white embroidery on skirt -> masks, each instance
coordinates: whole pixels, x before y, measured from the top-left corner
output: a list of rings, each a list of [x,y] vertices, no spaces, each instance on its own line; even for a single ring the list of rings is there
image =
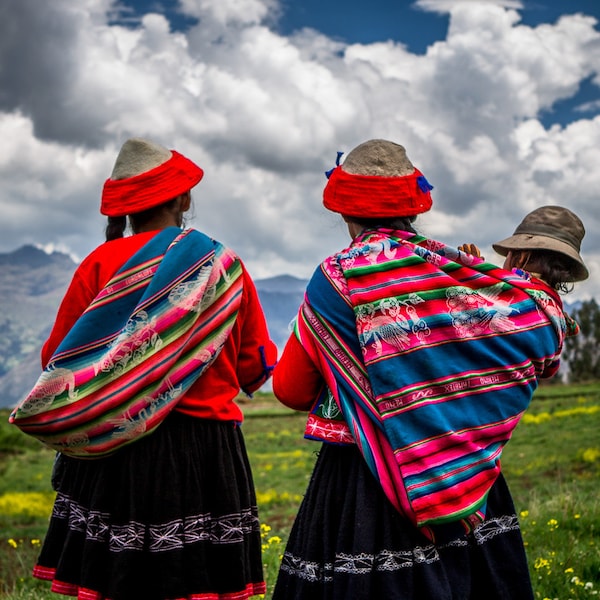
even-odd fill
[[[89,510],[62,494],[58,493],[51,518],[67,520],[69,530],[84,533],[86,540],[109,543],[110,552],[137,551],[147,548],[149,552],[160,552],[179,549],[186,545],[202,542],[208,542],[214,544],[233,544],[242,542],[245,536],[260,531],[256,507],[247,508],[238,513],[216,517],[209,514],[202,514],[157,524],[146,524],[134,521],[122,525],[110,524],[110,513]]]
[[[519,523],[516,515],[505,515],[496,518],[492,518],[485,521],[474,530],[474,536],[478,544],[481,545],[497,535],[519,529]]]
[[[438,550],[449,547],[460,547],[468,545],[467,538],[458,538],[452,541],[439,546],[431,544],[426,546],[418,546],[410,550],[403,551],[383,550],[377,554],[361,553],[353,555],[345,553],[336,554],[334,563],[327,562],[323,564],[313,561],[307,561],[286,551],[281,564],[281,570],[293,576],[312,582],[332,582],[335,574],[342,573],[360,576],[376,571],[384,571],[391,572],[407,568],[411,568],[418,564],[430,564],[441,560]],[[520,529],[516,515],[506,515],[487,520],[475,529],[473,534],[477,544],[481,545],[497,535]]]

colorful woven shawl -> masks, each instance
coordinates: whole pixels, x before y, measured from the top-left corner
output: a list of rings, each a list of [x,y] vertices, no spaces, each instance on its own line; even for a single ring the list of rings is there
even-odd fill
[[[83,458],[103,456],[153,431],[176,404],[181,396],[215,359],[229,335],[238,313],[242,295],[242,269],[239,259],[226,247],[197,231],[170,227],[158,233],[125,264],[99,293],[62,342],[31,392],[11,414],[9,421],[56,450],[68,455]]]
[[[437,242],[400,231],[380,230],[365,233],[348,249],[324,262],[311,281],[296,326],[296,335],[325,376],[327,386],[366,461],[394,506],[430,537],[435,536],[429,526],[460,523],[467,531],[484,518],[486,497],[500,470],[500,454],[532,397],[539,377],[555,373],[567,326],[559,298],[544,285],[523,278]],[[314,416],[320,416],[319,427],[323,431],[323,402],[309,420],[308,436],[319,437]],[[338,441],[347,441],[337,430]]]

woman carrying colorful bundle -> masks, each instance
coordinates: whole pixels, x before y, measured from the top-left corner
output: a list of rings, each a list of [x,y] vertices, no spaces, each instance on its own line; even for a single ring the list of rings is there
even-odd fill
[[[383,140],[370,140],[352,150],[344,162],[331,171],[324,192],[324,207],[343,215],[353,243],[322,262],[311,279],[295,327],[272,377],[274,393],[287,407],[309,411],[305,437],[323,442],[309,486],[292,529],[272,600],[364,600],[378,598],[389,600],[531,600],[533,596],[526,557],[514,506],[500,470],[500,454],[529,402],[539,379],[556,373],[564,336],[573,332],[555,287],[588,276],[578,251],[584,231],[578,218],[562,220],[562,229],[541,226],[526,233],[553,239],[553,251],[563,260],[552,283],[499,268],[475,256],[418,235],[412,225],[417,215],[431,209],[430,184],[408,159],[402,146]],[[517,248],[506,241],[500,247]]]
[[[182,230],[183,215],[190,207],[190,190],[202,179],[203,171],[186,157],[147,140],[132,139],[125,142],[103,190],[101,212],[108,216],[107,240],[82,261],[74,275],[42,353],[45,370],[37,386],[10,418],[24,430],[36,436],[35,422],[48,402],[64,412],[64,422],[77,418],[73,410],[80,405],[91,420],[61,435],[51,433],[43,440],[61,452],[56,482],[57,496],[48,531],[33,575],[52,581],[52,591],[89,600],[243,599],[266,592],[262,570],[260,532],[252,476],[240,428],[243,415],[234,401],[240,390],[251,394],[269,377],[277,356],[253,282],[238,257],[227,248],[197,230]],[[111,413],[94,415],[96,407],[112,402]],[[133,234],[123,238],[127,217]]]

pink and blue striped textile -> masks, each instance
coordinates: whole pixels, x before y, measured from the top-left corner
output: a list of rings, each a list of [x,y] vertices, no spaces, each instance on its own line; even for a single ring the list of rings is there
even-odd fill
[[[526,279],[435,241],[404,232],[379,229],[365,233],[346,250],[324,261],[311,280],[296,325],[296,335],[326,378],[327,387],[370,468],[394,506],[420,528],[459,522],[468,531],[484,518],[487,493],[498,476],[502,451],[531,399],[539,378],[555,374],[568,324],[559,297],[540,281]],[[318,428],[324,428],[323,401],[308,421],[307,436],[319,439]],[[338,421],[337,438],[343,440]],[[320,414],[317,428],[314,414]]]
[[[54,449],[68,455],[84,459],[104,456],[154,430],[177,403],[182,395],[214,361],[230,333],[238,313],[242,295],[242,267],[236,255],[219,243],[198,231],[169,227],[156,235],[123,266],[100,292],[61,343],[30,393],[10,415],[9,421]]]

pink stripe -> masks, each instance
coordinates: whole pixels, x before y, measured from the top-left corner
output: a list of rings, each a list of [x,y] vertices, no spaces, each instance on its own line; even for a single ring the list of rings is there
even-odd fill
[[[449,517],[455,514],[463,514],[471,511],[476,506],[480,504],[489,489],[498,476],[498,471],[490,469],[479,473],[470,482],[470,489],[466,490],[454,486],[433,494],[418,498],[413,501],[414,508],[419,517],[419,524],[432,519],[441,519]]]
[[[480,465],[494,464],[496,459],[502,454],[502,447],[498,447],[496,451],[488,456],[453,469],[448,468],[443,474],[426,480],[422,480],[418,483],[406,486],[410,496],[410,493],[437,482],[442,482],[451,479],[457,475],[471,470]],[[461,488],[466,485],[464,481],[445,487]],[[469,481],[480,474],[483,470],[474,472],[469,478]],[[431,496],[437,494],[439,490],[436,490],[428,495]]]
[[[505,442],[510,438],[512,431],[522,416],[522,412],[518,415],[498,424],[478,429],[472,429],[459,432],[447,432],[438,438],[422,441],[411,448],[406,448],[396,451],[397,460],[401,461],[402,469],[406,476],[418,474],[427,468],[441,465],[477,451],[494,443]]]
[[[358,405],[357,410],[361,424],[373,456],[380,483],[386,496],[396,509],[414,522],[415,515],[409,501],[399,468],[390,444],[384,437],[380,430],[374,427],[373,423],[365,414]],[[361,438],[356,434],[356,440]]]
[[[151,264],[141,269],[138,266],[131,274],[109,284],[101,290],[87,310],[91,310],[99,304],[111,299],[110,296],[118,295],[128,288],[135,285],[137,287],[153,277],[161,260],[157,259],[152,260],[147,262]]]
[[[463,340],[457,337],[455,328],[451,326],[441,326],[430,330],[429,335],[424,339],[420,339],[416,336],[411,334],[406,341],[406,346],[400,349],[395,345],[388,344],[385,339],[381,339],[382,354],[377,354],[371,343],[364,346],[366,355],[365,359],[367,363],[372,364],[379,362],[392,357],[409,354],[413,352],[423,351],[432,348],[456,343]],[[510,317],[518,329],[518,333],[547,327],[549,323],[543,322],[535,322],[525,323],[521,321],[524,317]],[[468,341],[474,341],[481,340],[496,336],[497,332],[487,329],[479,334],[469,336]],[[419,316],[426,319],[430,316],[429,312],[419,313]]]

